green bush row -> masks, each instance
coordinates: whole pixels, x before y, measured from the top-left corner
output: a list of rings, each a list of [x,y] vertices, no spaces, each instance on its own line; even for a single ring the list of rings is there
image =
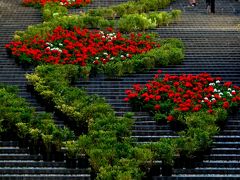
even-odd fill
[[[87,95],[86,92],[80,89],[70,86],[70,84],[77,75],[78,67],[73,65],[44,65],[36,68],[34,73],[26,75],[29,83],[33,86],[35,91],[43,98],[52,102],[56,110],[61,112],[70,121],[69,123],[75,126],[74,131],[79,134],[78,130],[87,126],[87,134],[81,135],[77,141],[69,141],[65,144],[68,156],[75,157],[84,153],[89,156],[91,165],[94,171],[98,173],[98,179],[140,179],[145,174],[141,171],[140,166],[147,166],[152,159],[152,152],[147,148],[138,147],[132,145],[133,143],[130,137],[131,133],[130,129],[133,123],[131,117],[132,115],[128,113],[123,117],[116,117],[116,116],[112,108],[100,97]]]
[[[88,11],[89,14],[93,16],[102,16],[109,19],[113,19],[116,17],[122,17],[123,15],[132,14],[136,14],[147,13],[150,11],[156,11],[160,9],[166,8],[173,0],[150,0],[152,1],[146,0],[140,0],[138,1],[130,1],[117,5],[111,6],[107,8],[103,8],[91,9]]]
[[[96,28],[105,29],[105,28],[114,26],[114,22],[110,20],[107,20],[102,17],[96,17],[90,16],[85,14],[81,16],[77,15],[62,16],[58,16],[54,18],[53,17],[51,21],[46,21],[40,24],[35,25],[31,25],[24,31],[16,31],[13,40],[20,40],[22,41],[26,39],[29,39],[37,35],[41,36],[42,37],[46,37],[48,33],[52,32],[56,27],[60,26],[64,28],[69,30],[74,28],[76,25],[76,27],[85,28],[91,28],[89,29]]]
[[[17,96],[17,88],[4,85],[0,85],[0,110],[1,114],[0,129],[0,135],[1,137],[13,140],[17,138],[20,140],[25,140],[33,142],[36,146],[37,141],[42,141],[45,147],[45,148],[49,148],[53,145],[59,149],[62,147],[64,141],[73,139],[74,137],[73,133],[67,128],[60,128],[56,126],[52,117],[50,113],[39,113],[35,112],[35,109],[30,107],[26,100]]]
[[[34,25],[29,26],[26,31],[16,31],[14,36],[14,40],[21,40],[28,39],[37,35],[44,37],[50,32],[58,26],[61,26],[66,29],[73,29],[74,26],[84,28],[97,28],[104,29],[108,27],[114,27],[119,29],[124,32],[144,30],[157,27],[164,25],[167,25],[180,16],[181,12],[180,10],[173,10],[170,12],[152,12],[149,14],[144,14],[142,11],[141,14],[128,13],[124,13],[124,16],[120,19],[119,24],[114,18],[114,11],[110,8],[90,10],[86,13],[82,13],[79,15],[75,14],[69,15],[67,8],[60,5],[56,3],[47,3],[42,9],[44,22],[40,24]],[[123,2],[123,5],[120,4],[118,7],[125,6]],[[108,15],[105,15],[105,11],[106,11]],[[109,18],[110,15],[113,18]],[[133,1],[129,4],[134,3]]]
[[[175,138],[171,138],[161,139],[159,142],[146,145],[146,147],[150,148],[155,155],[153,157],[163,160],[167,164],[173,166],[176,162],[177,158],[181,158],[182,163],[186,163],[193,162],[196,160],[202,160],[200,157],[211,147],[213,140],[213,136],[217,134],[220,128],[219,125],[226,121],[228,114],[226,110],[222,108],[217,108],[214,114],[210,114],[203,111],[195,112],[194,113],[180,114],[175,122],[178,121],[182,123],[185,127],[185,129],[178,132],[179,137]]]
[[[73,128],[78,135],[85,131],[93,119],[99,116],[99,112],[104,113],[113,112],[110,106],[106,104],[104,99],[94,95],[88,96],[84,90],[69,86],[78,76],[79,72],[79,67],[71,65],[59,65],[55,66],[49,65],[43,66],[38,66],[33,74],[27,74],[26,77],[29,83],[34,86],[34,90],[40,95],[47,104],[53,105],[58,111],[63,113],[68,119],[67,124]]]
[[[179,10],[173,10],[169,12],[154,12],[147,14],[144,13],[140,14],[128,14],[121,17],[118,23],[118,27],[121,32],[126,32],[141,31],[145,31],[145,30],[154,28],[162,26],[168,25],[175,20],[180,17],[181,11]]]
[[[180,40],[173,38],[169,39],[167,39],[160,41],[161,47],[157,48],[155,48],[147,52],[142,54],[134,55],[131,59],[123,61],[111,62],[109,62],[102,67],[97,67],[102,71],[109,77],[118,77],[138,72],[142,72],[146,70],[148,70],[155,67],[159,67],[176,64],[181,64],[184,58],[184,49],[185,49],[183,44]]]

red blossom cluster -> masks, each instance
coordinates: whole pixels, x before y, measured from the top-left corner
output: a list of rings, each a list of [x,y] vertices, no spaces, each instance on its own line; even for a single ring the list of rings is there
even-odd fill
[[[215,108],[220,108],[228,109],[232,107],[238,107],[240,103],[240,87],[236,86],[233,86],[231,82],[226,82],[222,85],[220,77],[213,78],[210,74],[206,73],[202,73],[198,75],[184,74],[179,76],[166,74],[163,78],[159,78],[159,74],[155,75],[154,80],[150,81],[144,86],[137,84],[133,85],[133,90],[126,90],[127,97],[123,99],[132,103],[136,103],[149,108],[147,109],[153,112],[160,112],[166,115],[166,119],[171,122],[174,118],[174,115],[176,111],[183,113],[186,112],[196,112],[202,110],[208,111],[209,113],[213,113]],[[165,108],[162,112],[162,106],[165,106]],[[167,112],[166,109],[166,103],[167,105]]]
[[[91,3],[91,0],[23,0],[23,4],[27,6],[33,6],[38,5],[43,6],[47,3],[52,2],[59,2],[61,6],[62,5],[68,7],[76,7],[85,6]]]
[[[132,33],[128,36],[125,36],[119,32],[115,33],[109,27],[107,32],[97,30],[91,31],[87,29],[81,29],[76,27],[72,30],[64,29],[60,26],[56,28],[44,38],[37,35],[35,37],[21,41],[15,41],[11,42],[4,47],[10,49],[15,57],[19,57],[21,61],[24,61],[26,57],[34,61],[49,63],[54,64],[78,64],[82,66],[86,66],[88,64],[105,64],[110,61],[115,61],[119,60],[122,61],[126,59],[130,59],[134,54],[138,54],[146,52],[153,48],[161,46],[153,41],[151,37],[148,35],[137,33],[139,34]]]

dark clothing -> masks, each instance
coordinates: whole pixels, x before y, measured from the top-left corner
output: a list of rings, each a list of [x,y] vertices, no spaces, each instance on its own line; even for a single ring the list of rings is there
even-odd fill
[[[210,0],[211,12],[214,13],[215,13],[215,0]]]
[[[215,13],[215,0],[206,0],[206,5],[207,7],[210,6],[211,13]]]

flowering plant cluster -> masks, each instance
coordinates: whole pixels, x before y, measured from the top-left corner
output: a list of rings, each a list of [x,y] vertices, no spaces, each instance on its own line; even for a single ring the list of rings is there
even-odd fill
[[[11,50],[13,55],[19,58],[20,62],[28,61],[33,63],[34,61],[55,64],[77,64],[81,66],[91,65],[103,65],[111,61],[124,61],[131,58],[134,54],[138,54],[146,52],[161,45],[154,41],[152,36],[147,34],[139,34],[132,33],[128,36],[125,36],[119,32],[114,33],[110,27],[106,32],[97,30],[91,31],[87,29],[81,29],[76,27],[72,30],[67,30],[60,26],[59,26],[53,30],[53,32],[48,34],[46,38],[41,37],[37,35],[32,38],[21,40],[13,41],[6,45],[6,48]]]
[[[23,0],[23,4],[26,6],[34,6],[36,7],[43,6],[47,3],[52,2],[58,3],[58,1],[60,5],[68,7],[78,7],[85,6],[91,3],[91,0]]]
[[[148,110],[156,115],[157,113],[160,120],[164,119],[170,122],[177,118],[176,116],[182,113],[204,111],[206,111],[211,114],[214,113],[214,109],[220,108],[229,109],[234,107],[238,107],[240,103],[240,87],[232,85],[232,83],[228,82],[222,83],[220,77],[213,78],[210,74],[206,73],[202,73],[197,75],[185,74],[179,76],[166,74],[163,78],[159,78],[159,74],[162,71],[155,75],[153,80],[148,82],[144,87],[139,84],[133,85],[133,90],[127,90],[124,92],[128,95],[124,100]]]

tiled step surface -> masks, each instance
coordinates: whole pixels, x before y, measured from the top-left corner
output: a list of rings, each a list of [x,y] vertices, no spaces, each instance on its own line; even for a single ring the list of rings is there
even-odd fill
[[[185,10],[182,18],[179,23],[172,24],[167,27],[159,28],[153,31],[163,38],[168,37],[176,37],[182,39],[186,46],[186,56],[182,65],[172,66],[161,68],[157,68],[145,73],[139,73],[115,80],[110,80],[105,77],[92,78],[88,81],[79,81],[77,86],[86,88],[90,94],[96,93],[106,98],[107,100],[117,111],[128,110],[129,106],[122,99],[125,97],[124,90],[131,88],[134,83],[144,84],[149,80],[151,80],[154,74],[160,69],[165,73],[174,74],[188,73],[195,74],[203,72],[211,73],[214,76],[221,76],[224,81],[232,81],[239,86],[240,82],[240,45],[239,32],[235,29],[240,18],[231,14],[229,2],[223,1],[217,2],[216,15],[207,15],[203,6],[204,1],[199,1],[200,5],[194,10],[185,6],[187,1],[178,1],[171,7],[179,7]],[[240,164],[239,154],[240,144],[239,134],[240,124],[239,113],[230,117],[224,128],[219,135],[215,136],[213,146],[209,154],[204,156],[204,161],[197,164],[195,169],[175,169],[172,177],[154,177],[158,179],[240,179],[240,174],[238,168]],[[170,137],[177,137],[168,126],[160,126],[155,123],[150,116],[143,119],[142,121],[137,120],[132,128],[133,136],[138,143],[144,143],[156,141],[161,138]],[[221,10],[221,14],[219,14],[218,10]],[[223,7],[219,8],[221,4]]]
[[[166,9],[177,8],[183,11],[182,17],[179,22],[171,24],[167,27],[162,27],[151,31],[158,33],[160,38],[176,37],[182,39],[186,46],[186,56],[182,65],[178,65],[160,68],[164,73],[175,74],[188,73],[195,74],[203,72],[208,72],[215,76],[221,76],[226,81],[231,81],[240,86],[240,37],[236,27],[239,22],[238,10],[240,6],[240,2],[233,0],[220,0],[216,1],[216,14],[212,15],[207,15],[205,7],[205,0],[199,0],[196,8],[188,7],[188,1],[182,0],[178,0]],[[229,118],[225,128],[221,132],[214,140],[213,147],[210,154],[204,156],[204,161],[197,164],[195,169],[175,169],[172,177],[167,177],[158,176],[153,179],[174,179],[178,180],[193,179],[240,179],[239,167],[240,167],[239,151],[240,147],[240,115],[239,113]],[[18,85],[20,89],[19,93],[21,97],[25,97],[39,112],[46,111],[26,89],[26,81],[24,77],[25,73],[31,73],[32,69],[24,69],[20,66],[16,65],[13,58],[8,57],[4,48],[4,44],[10,41],[15,30],[24,30],[29,24],[36,24],[41,22],[41,15],[40,10],[19,6],[20,0],[1,0],[0,5],[0,82],[4,82],[9,84]],[[27,149],[19,149],[16,142],[4,141],[0,141],[0,169],[1,179],[7,180],[22,179],[44,179],[48,180],[53,179],[65,180],[76,179],[90,179],[88,171],[80,171],[76,169],[72,171],[65,168],[65,162],[43,162],[40,156],[30,156]],[[134,83],[144,84],[153,77],[159,68],[155,68],[148,72],[139,73],[118,79],[110,80],[101,75],[88,81],[82,79],[77,82],[76,87],[85,87],[90,94],[98,94],[105,98],[113,107],[116,111],[116,115],[122,115],[126,112],[131,111],[131,107],[128,103],[123,102],[124,94],[124,90],[131,88]],[[133,135],[138,143],[145,143],[158,140],[160,138],[172,137],[175,138],[176,134],[167,126],[159,126],[147,112],[136,112],[134,116],[135,122],[134,126],[132,127]],[[86,10],[89,8],[101,6],[106,6],[128,1],[126,0],[95,0],[93,4],[87,7],[81,9]],[[79,9],[70,11],[73,13],[78,13]],[[63,124],[60,120],[59,125]]]

